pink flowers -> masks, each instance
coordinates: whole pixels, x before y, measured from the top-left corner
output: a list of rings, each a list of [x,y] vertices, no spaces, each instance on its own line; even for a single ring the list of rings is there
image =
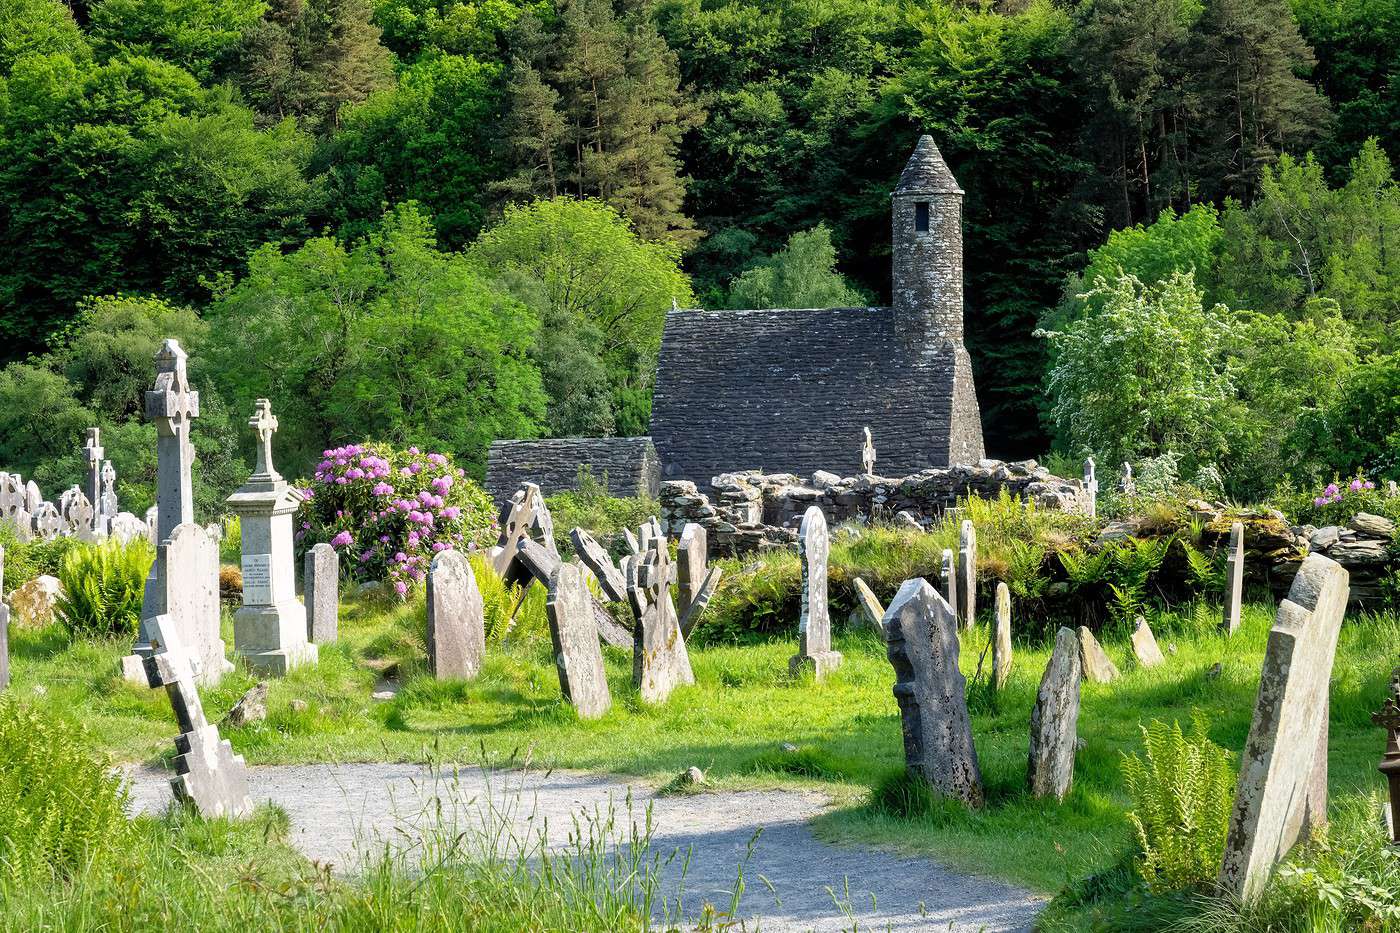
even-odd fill
[[[384,482],[379,482],[372,488],[372,494],[376,496],[386,496],[393,495],[395,491],[394,487]]]
[[[333,547],[340,548],[350,545],[353,539],[351,533],[347,530],[343,530],[338,533],[331,539],[330,543]]]

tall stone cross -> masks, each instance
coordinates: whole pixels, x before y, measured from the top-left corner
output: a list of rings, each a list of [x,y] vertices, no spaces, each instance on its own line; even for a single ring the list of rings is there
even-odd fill
[[[191,469],[193,458],[193,447],[190,441],[191,421],[199,415],[199,394],[190,389],[186,369],[187,355],[174,338],[167,338],[155,357],[157,375],[154,388],[145,394],[146,416],[155,422],[158,436],[157,543],[168,538],[179,524],[193,521]]]
[[[1083,481],[1088,501],[1088,513],[1090,517],[1096,517],[1097,511],[1097,504],[1098,482],[1096,476],[1096,465],[1093,457],[1088,457],[1084,464],[1084,477]]]
[[[90,427],[87,432],[83,453],[86,463],[86,475],[83,491],[89,502],[96,508],[100,502],[101,492],[101,476],[104,452],[100,442],[100,428]]]
[[[1392,842],[1400,846],[1400,668],[1396,668],[1392,677],[1390,694],[1380,709],[1371,716],[1373,723],[1387,730],[1387,745],[1378,769],[1388,782],[1390,822]]]
[[[867,426],[863,428],[864,440],[862,451],[862,470],[863,474],[873,474],[876,461],[876,451],[870,430]]]
[[[269,400],[265,398],[256,399],[255,413],[248,423],[254,430],[258,437],[255,475],[275,479],[281,478],[273,467],[272,452],[272,437],[278,429],[278,420],[272,413]]]

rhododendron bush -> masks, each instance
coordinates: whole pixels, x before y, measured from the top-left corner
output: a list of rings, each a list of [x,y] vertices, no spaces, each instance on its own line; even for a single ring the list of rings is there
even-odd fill
[[[300,513],[297,540],[307,547],[314,542],[328,541],[339,553],[342,570],[358,580],[386,580],[400,596],[425,576],[433,555],[449,547],[465,551],[470,544],[487,545],[495,542],[497,524],[489,496],[444,454],[422,452],[414,446],[401,451],[384,444],[365,443],[325,450],[306,492],[307,499]]]

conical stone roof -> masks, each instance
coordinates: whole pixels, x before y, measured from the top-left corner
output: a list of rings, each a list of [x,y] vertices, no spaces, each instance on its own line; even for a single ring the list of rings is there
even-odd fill
[[[945,162],[931,135],[922,135],[919,140],[902,173],[894,193],[901,194],[924,193],[928,194],[947,193],[963,194],[962,190]]]

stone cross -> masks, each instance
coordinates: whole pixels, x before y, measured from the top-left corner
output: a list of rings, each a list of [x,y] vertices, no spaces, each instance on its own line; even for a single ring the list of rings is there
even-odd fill
[[[862,449],[862,473],[868,475],[873,474],[874,469],[876,462],[876,450],[869,427],[863,427],[864,441]]]
[[[221,637],[221,611],[218,573],[219,563],[219,546],[200,525],[190,522],[176,527],[156,548],[156,559],[147,580],[139,638],[133,653],[121,661],[126,679],[139,683],[145,680],[145,662],[153,651],[149,621],[158,616],[166,617],[178,628],[180,641],[191,657],[194,673],[201,685],[214,686],[234,667],[225,657],[225,646]]]
[[[254,476],[281,479],[273,466],[272,445],[273,436],[278,429],[278,420],[272,413],[269,399],[260,398],[255,401],[255,412],[247,424],[256,432],[258,440]]]
[[[1092,518],[1097,516],[1097,505],[1098,483],[1096,476],[1096,465],[1093,457],[1089,457],[1084,461],[1083,472],[1083,483],[1088,502],[1088,515]]]
[[[606,713],[612,704],[593,610],[591,596],[581,570],[573,565],[560,562],[549,582],[546,607],[556,667],[563,696],[574,706],[581,718],[596,718]]]
[[[1246,902],[1253,902],[1265,887],[1274,865],[1284,858],[1307,826],[1318,827],[1325,821],[1327,793],[1327,728],[1330,682],[1337,642],[1349,595],[1349,575],[1345,567],[1319,554],[1310,554],[1303,562],[1279,610],[1268,638],[1251,728],[1244,748],[1219,881],[1222,889]]]
[[[1390,694],[1380,709],[1372,715],[1372,722],[1387,731],[1385,751],[1378,769],[1388,782],[1390,825],[1393,844],[1400,845],[1400,666],[1393,673],[1390,685]]]
[[[87,431],[86,440],[82,451],[86,462],[86,470],[84,492],[89,502],[95,507],[99,505],[102,490],[101,483],[101,474],[104,452],[100,442],[100,428],[90,427]]]
[[[427,644],[429,663],[434,677],[440,680],[472,678],[478,674],[485,655],[484,605],[469,559],[457,550],[443,550],[433,558],[427,578],[426,596],[427,606]]]
[[[644,702],[663,702],[676,686],[695,682],[684,640],[669,589],[671,570],[668,547],[664,538],[653,537],[644,553],[626,562],[629,602],[634,614],[633,681]]]
[[[956,570],[957,574],[957,593],[958,603],[955,608],[964,628],[971,628],[975,621],[976,615],[977,549],[976,530],[971,520],[964,519],[961,524]]]
[[[42,541],[50,541],[58,537],[62,532],[64,525],[64,521],[57,508],[51,502],[42,502],[34,514],[33,522],[35,530]]]
[[[556,551],[552,551],[527,536],[517,541],[517,565],[526,576],[526,580],[537,580],[546,588],[558,567],[563,561]],[[629,649],[634,645],[634,633],[616,621],[606,606],[590,592],[589,598],[592,606],[597,632],[602,639],[615,647]],[[587,559],[583,557],[583,562],[587,567]]]
[[[998,581],[996,592],[995,615],[995,630],[992,645],[992,682],[995,690],[1001,690],[1009,677],[1012,665],[1011,610],[1010,590],[1004,581]]]
[[[940,573],[943,586],[943,595],[948,605],[953,608],[955,613],[958,605],[958,592],[955,555],[953,550],[945,548],[941,556]]]
[[[952,609],[924,579],[916,578],[904,582],[886,611],[883,623],[888,657],[897,675],[893,691],[900,709],[907,769],[923,777],[936,792],[978,808],[984,803],[984,792],[965,696],[966,681],[958,666],[959,649],[958,624]]]
[[[1136,493],[1133,469],[1130,463],[1125,461],[1122,465],[1122,469],[1120,477],[1119,488],[1120,493],[1124,496],[1134,496]]]
[[[539,487],[533,483],[525,483],[503,505],[498,521],[500,531],[497,544],[489,551],[494,570],[509,584],[529,584],[531,577],[529,571],[518,562],[519,542],[531,536],[552,553],[558,554],[553,538],[553,524]]]
[[[304,556],[304,596],[308,625],[308,639],[315,644],[334,643],[338,637],[338,611],[339,557],[333,546],[322,541],[309,549]]]
[[[799,676],[804,669],[811,669],[818,681],[839,666],[842,659],[840,653],[831,650],[831,628],[828,600],[829,531],[823,510],[817,506],[811,506],[806,511],[800,524],[798,542],[802,576],[802,599],[799,626],[799,652],[790,659],[789,669],[792,676]]]
[[[68,517],[75,534],[79,540],[88,543],[93,543],[101,537],[98,530],[101,525],[97,518],[92,504],[80,489],[70,502]]]
[[[1030,747],[1027,777],[1029,790],[1036,797],[1052,796],[1061,801],[1072,787],[1080,696],[1081,665],[1078,638],[1072,629],[1061,627],[1057,633],[1054,650],[1042,678],[1030,721]]]
[[[206,818],[242,816],[251,809],[244,758],[233,753],[230,742],[220,739],[217,727],[207,721],[195,683],[194,656],[184,648],[179,635],[179,628],[170,616],[160,615],[146,621],[154,653],[143,661],[149,687],[165,687],[180,730],[176,740],[175,777],[170,781],[177,800],[191,804]]]
[[[101,484],[101,494],[98,502],[99,512],[105,525],[110,526],[111,522],[119,513],[119,503],[117,494],[115,490],[116,472],[112,460],[104,460],[100,476]]]
[[[1244,525],[1237,521],[1232,524],[1230,533],[1226,566],[1226,581],[1223,610],[1222,627],[1226,634],[1232,634],[1239,628],[1241,620],[1242,593],[1244,566]]]
[[[315,663],[319,655],[316,645],[308,641],[307,607],[296,599],[293,518],[305,498],[301,490],[285,481],[272,467],[271,440],[278,424],[267,399],[257,399],[255,414],[248,423],[258,434],[257,470],[225,502],[240,519],[241,532],[242,604],[234,613],[235,652],[246,659],[254,671],[280,676],[304,664]]]
[[[166,540],[178,525],[194,520],[191,473],[193,454],[190,433],[192,422],[199,414],[199,393],[190,389],[186,370],[187,356],[176,339],[165,339],[155,358],[157,372],[154,388],[145,393],[146,416],[155,422],[157,429],[158,478],[156,503],[157,517],[156,543]]]

